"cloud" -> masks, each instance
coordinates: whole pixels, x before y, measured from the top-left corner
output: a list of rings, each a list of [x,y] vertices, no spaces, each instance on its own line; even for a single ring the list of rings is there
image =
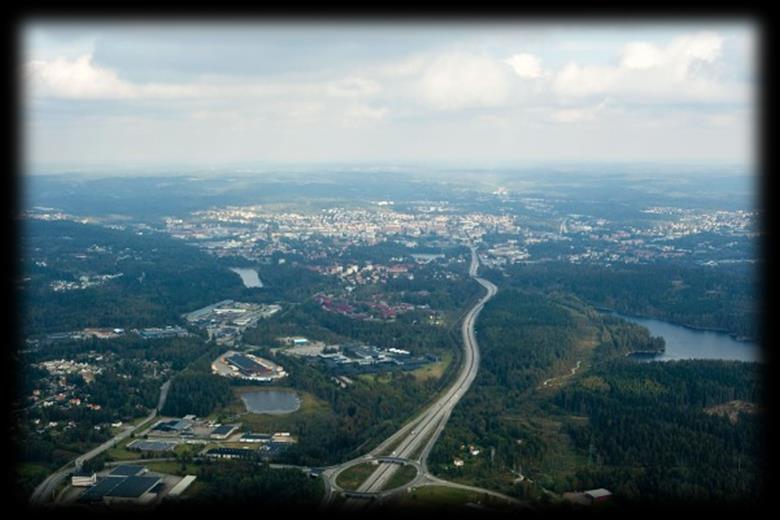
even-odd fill
[[[380,107],[376,108],[366,105],[356,105],[349,108],[346,113],[349,117],[357,119],[363,119],[376,120],[383,119],[387,114],[389,110],[385,107]]]
[[[510,65],[518,76],[522,78],[535,79],[542,76],[542,69],[540,61],[537,57],[531,54],[524,53],[520,53],[512,56],[504,62]]]
[[[343,114],[342,123],[347,126],[361,126],[372,123],[377,123],[383,120],[389,112],[388,108],[384,107],[374,107],[362,104],[356,104],[348,107]]]
[[[90,53],[73,59],[59,58],[52,60],[33,60],[26,63],[25,70],[26,92],[33,97],[72,99],[157,99],[232,98],[281,96],[353,98],[361,98],[374,95],[381,90],[379,83],[370,79],[353,76],[331,81],[306,83],[262,82],[249,79],[213,78],[209,80],[189,83],[134,83],[121,79],[116,71],[96,65]]]
[[[607,103],[603,101],[596,106],[588,107],[568,108],[560,109],[553,111],[550,116],[552,121],[560,123],[574,123],[586,121],[592,121],[596,119],[599,113],[603,111]]]
[[[328,94],[337,97],[364,97],[374,95],[380,91],[380,85],[375,81],[361,77],[349,77],[340,80],[328,83],[326,88]]]
[[[492,107],[501,105],[507,100],[510,90],[510,83],[506,68],[501,63],[486,56],[459,52],[443,54],[433,60],[423,72],[418,84],[418,93],[424,103],[438,110],[454,110],[467,108]]]
[[[683,101],[698,102],[733,100],[745,93],[740,89],[723,83],[719,76],[721,66],[720,61],[724,38],[713,32],[701,32],[676,38],[664,47],[646,42],[631,42],[622,47],[617,65],[581,65],[572,61],[555,74],[552,86],[555,93],[563,98],[577,98],[609,95],[616,96],[628,101]]]
[[[127,98],[136,96],[135,87],[119,79],[117,72],[93,65],[90,53],[72,60],[60,58],[51,61],[37,60],[28,62],[26,66],[25,75],[30,93],[35,96],[69,98]]]

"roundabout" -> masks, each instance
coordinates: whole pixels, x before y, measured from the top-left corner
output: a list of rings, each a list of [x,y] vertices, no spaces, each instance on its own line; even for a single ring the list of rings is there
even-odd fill
[[[331,476],[331,484],[333,491],[348,497],[359,498],[374,498],[393,494],[403,490],[417,482],[424,479],[424,471],[422,466],[418,461],[397,457],[368,456],[350,461],[337,469]],[[378,469],[380,465],[395,465],[400,466],[396,474],[396,478],[387,482],[387,489],[382,489],[370,492],[357,490],[366,477]]]

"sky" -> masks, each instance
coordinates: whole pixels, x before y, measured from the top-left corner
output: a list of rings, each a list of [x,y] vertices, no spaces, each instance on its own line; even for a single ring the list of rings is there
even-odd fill
[[[243,163],[309,163],[519,165],[542,161],[691,162],[750,165],[755,162],[759,29],[747,21],[652,23],[623,22],[529,23],[511,20],[488,23],[291,22],[173,23],[59,22],[32,19],[21,30],[22,158],[27,173],[51,165],[88,166],[189,164],[203,166]]]

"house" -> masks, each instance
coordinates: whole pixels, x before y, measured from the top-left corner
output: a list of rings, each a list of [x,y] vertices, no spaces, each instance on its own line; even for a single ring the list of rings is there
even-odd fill
[[[607,501],[611,498],[612,494],[609,490],[602,488],[585,491],[585,496],[591,504],[596,503]]]

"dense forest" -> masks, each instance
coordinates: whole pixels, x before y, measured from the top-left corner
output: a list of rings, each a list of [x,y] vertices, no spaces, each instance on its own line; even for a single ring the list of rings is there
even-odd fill
[[[209,509],[215,504],[226,504],[229,508],[238,507],[260,507],[264,515],[278,508],[283,508],[287,511],[299,509],[310,511],[316,507],[323,494],[323,485],[321,479],[312,479],[298,469],[289,469],[271,468],[267,465],[244,461],[230,461],[217,463],[203,463],[198,466],[197,475],[200,491],[185,503],[170,504],[170,510],[164,503],[160,510],[170,514],[203,507]]]
[[[85,327],[150,327],[178,323],[181,314],[229,297],[239,298],[244,292],[239,277],[214,263],[210,257],[196,248],[162,234],[147,232],[141,234],[94,225],[65,221],[28,220],[23,220],[23,237],[22,248],[25,255],[23,274],[29,278],[20,291],[22,330],[25,335],[81,329]],[[98,286],[81,289],[55,292],[48,285],[54,280],[77,281],[80,276],[115,274],[123,274]],[[43,256],[38,250],[47,251]]]
[[[642,327],[613,316],[603,315],[573,299],[563,300],[510,289],[501,292],[487,304],[477,324],[483,361],[475,383],[455,410],[429,461],[432,471],[443,477],[488,487],[529,499],[544,499],[543,487],[556,493],[604,487],[615,493],[616,500],[631,503],[654,500],[702,500],[728,502],[756,499],[760,491],[759,475],[761,415],[741,414],[734,425],[728,418],[711,413],[711,407],[737,401],[761,404],[762,391],[759,364],[724,361],[694,361],[639,363],[625,357],[626,352],[658,347],[661,342]],[[539,382],[550,375],[555,362],[576,350],[587,365],[559,387],[543,389]],[[574,348],[585,337],[595,338],[593,346],[583,351]],[[462,468],[452,465],[455,457],[466,461]],[[480,455],[469,455],[468,446],[478,447]]]
[[[188,370],[173,378],[167,399],[161,411],[162,415],[179,417],[190,414],[202,417],[207,416],[218,407],[226,405],[233,399],[233,394],[227,379],[216,375]]]
[[[446,478],[457,478],[465,475],[479,484],[517,494],[517,489],[506,489],[506,484],[501,475],[521,462],[530,461],[542,455],[545,448],[541,440],[527,433],[513,417],[528,399],[528,394],[548,376],[555,363],[571,355],[583,333],[582,324],[568,309],[540,295],[511,289],[500,291],[485,307],[476,323],[481,355],[481,365],[473,386],[454,410],[447,427],[431,454],[429,465],[434,472]],[[484,452],[491,450],[463,471],[452,467],[453,458],[465,455],[464,445],[478,445]]]
[[[722,266],[718,267],[668,264],[629,265],[621,264],[606,266],[550,262],[541,264],[518,264],[507,268],[507,280],[497,271],[486,273],[494,282],[515,287],[567,291],[594,305],[608,308],[623,313],[661,319],[687,326],[727,331],[737,336],[760,340],[760,310],[757,304],[762,296],[756,266]]]
[[[763,393],[758,364],[708,360],[649,363],[614,362],[603,366],[578,383],[562,390],[554,399],[555,404],[571,413],[588,417],[587,424],[570,424],[569,433],[579,448],[590,453],[592,463],[578,471],[570,485],[579,489],[607,487],[624,501],[677,501],[689,504],[699,501],[712,505],[719,503],[751,503],[761,496],[762,415],[742,413],[734,425],[725,417],[704,413],[707,407],[736,400],[760,404]]]

